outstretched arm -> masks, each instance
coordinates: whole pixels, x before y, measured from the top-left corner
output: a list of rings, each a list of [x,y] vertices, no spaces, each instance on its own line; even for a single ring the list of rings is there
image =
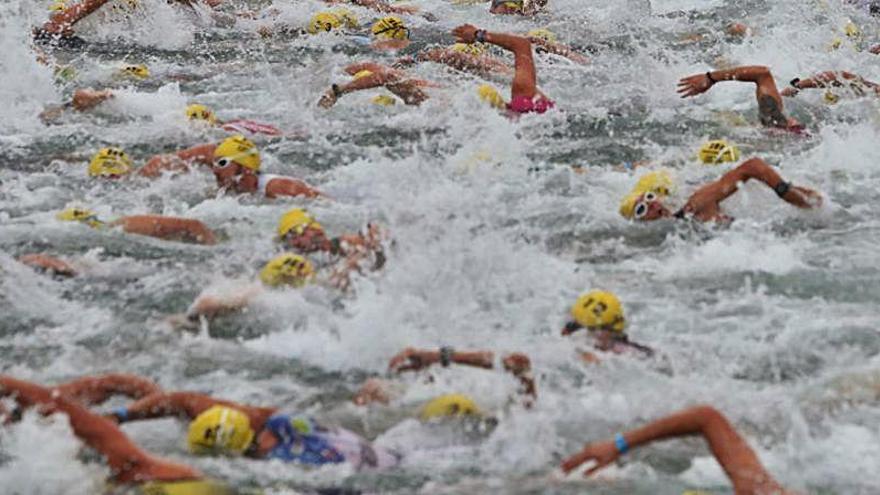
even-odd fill
[[[872,81],[867,80],[856,74],[845,71],[827,71],[816,74],[812,78],[800,79],[793,79],[790,86],[781,91],[783,96],[795,96],[800,90],[805,89],[850,86],[849,87],[860,92],[866,88],[871,88],[880,95],[880,86]]]
[[[281,177],[270,180],[266,187],[266,196],[270,198],[275,198],[281,196],[301,196],[309,198],[313,198],[323,196],[323,194],[303,181],[285,177]]]
[[[122,218],[112,223],[116,225],[121,225],[124,232],[154,237],[166,240],[172,240],[210,245],[215,244],[216,240],[212,231],[198,220],[156,215],[136,215]]]
[[[72,277],[77,274],[76,270],[68,263],[58,258],[42,254],[34,253],[19,256],[18,261],[39,271],[47,271],[60,276]]]
[[[204,165],[210,167],[213,163],[215,144],[203,144],[197,146],[182,150],[172,154],[157,155],[150,159],[139,171],[139,175],[147,177],[158,177],[164,171],[181,171],[185,172],[189,170],[189,165],[194,164]]]
[[[733,485],[736,495],[765,495],[789,493],[767,472],[754,452],[742,437],[719,411],[709,406],[698,406],[668,416],[636,429],[625,432],[616,439],[586,445],[582,451],[565,460],[560,467],[566,472],[570,472],[587,461],[595,461],[596,465],[588,469],[585,474],[590,475],[616,460],[622,454],[618,449],[618,443],[633,448],[659,440],[700,434],[708,443],[713,454],[727,474]]]
[[[73,32],[73,26],[82,19],[92,13],[105,4],[109,0],[83,0],[62,10],[52,15],[48,21],[41,28],[45,33],[56,34],[71,35]]]
[[[548,41],[539,37],[530,36],[528,38],[535,47],[535,50],[540,53],[543,52],[558,55],[569,59],[580,64],[587,64],[591,61],[586,57],[578,53],[569,47],[559,43]]]
[[[455,28],[452,33],[460,43],[472,43],[479,41],[490,43],[513,52],[515,58],[514,67],[515,72],[511,90],[512,98],[523,96],[530,99],[539,94],[537,87],[537,79],[530,40],[526,37],[502,33],[488,32],[484,30],[479,30],[473,25],[466,24]]]
[[[203,476],[195,469],[151,456],[134,444],[113,422],[92,413],[74,401],[64,397],[57,392],[31,383],[0,375],[0,397],[12,396],[21,407],[41,406],[43,413],[62,412],[68,416],[73,433],[85,443],[105,456],[116,481],[123,483],[154,481],[176,481],[198,479]]]
[[[96,405],[104,402],[114,395],[124,395],[136,399],[161,391],[160,387],[151,380],[140,376],[128,374],[118,373],[84,377],[54,387],[62,396],[86,405]]]
[[[253,407],[226,400],[216,399],[207,395],[193,392],[159,392],[145,397],[123,408],[119,408],[112,413],[112,418],[119,422],[123,422],[166,417],[181,417],[189,419],[193,419],[206,410],[216,405],[233,408],[242,412],[248,416],[254,429],[259,430],[263,424],[276,410],[275,408]]]
[[[789,125],[789,119],[783,114],[784,106],[773,76],[768,67],[762,66],[744,66],[726,70],[712,71],[683,78],[679,82],[677,92],[684,98],[698,95],[707,91],[716,83],[724,81],[741,81],[756,83],[756,96],[762,123],[767,126],[784,127]]]

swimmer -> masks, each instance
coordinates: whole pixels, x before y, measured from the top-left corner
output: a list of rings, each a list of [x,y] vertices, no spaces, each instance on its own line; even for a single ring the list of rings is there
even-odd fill
[[[662,218],[691,219],[703,222],[730,222],[732,218],[723,214],[720,203],[738,191],[739,184],[752,179],[762,182],[772,189],[779,197],[788,203],[803,209],[813,209],[822,205],[822,196],[814,190],[793,185],[783,180],[771,166],[759,158],[752,158],[726,173],[719,179],[697,189],[689,198],[683,207],[674,212],[666,207],[664,203],[665,194],[661,194],[651,191],[633,191],[621,203],[620,212],[624,217],[641,221],[657,220]]]
[[[555,103],[537,89],[537,77],[532,52],[532,42],[526,37],[508,34],[489,32],[477,28],[468,24],[454,28],[452,32],[459,43],[472,44],[478,42],[492,44],[513,52],[515,58],[514,65],[515,72],[511,88],[511,101],[505,104],[496,90],[494,97],[487,98],[497,107],[503,107],[514,114],[537,113],[541,114],[554,107]]]
[[[707,91],[718,82],[727,81],[741,81],[755,83],[757,88],[756,93],[761,124],[766,127],[777,128],[801,133],[805,127],[795,119],[787,116],[783,113],[784,105],[770,69],[764,66],[745,66],[717,71],[712,71],[683,78],[679,81],[677,92],[684,98],[696,96]]]
[[[185,111],[187,118],[191,121],[204,123],[210,126],[215,126],[225,131],[237,134],[260,134],[270,136],[280,136],[284,134],[281,130],[269,124],[262,123],[247,119],[235,119],[228,121],[221,121],[211,109],[201,104],[192,104],[186,107]],[[300,134],[290,136],[300,137]]]
[[[88,446],[100,453],[110,469],[110,480],[115,484],[139,487],[148,493],[158,492],[163,494],[165,489],[172,490],[176,493],[215,493],[219,495],[232,495],[233,491],[219,484],[205,480],[203,475],[197,470],[188,466],[160,458],[143,450],[131,441],[114,422],[89,411],[75,399],[67,396],[59,390],[44,387],[5,375],[0,375],[0,397],[11,397],[21,409],[36,407],[41,414],[47,415],[58,413],[66,415],[73,433]],[[4,424],[18,416],[13,413],[0,422]]]
[[[845,71],[826,71],[817,74],[810,78],[803,79],[795,78],[790,82],[790,87],[786,88],[781,92],[782,96],[793,97],[797,95],[801,90],[817,88],[823,89],[830,88],[847,88],[855,95],[862,96],[868,91],[872,91],[876,96],[880,96],[880,84],[875,83],[864,78],[856,74]]]
[[[489,11],[491,14],[504,15],[516,15],[531,16],[536,14],[542,10],[547,5],[547,0],[492,0]]]
[[[561,331],[562,336],[569,336],[581,329],[586,329],[594,348],[599,351],[620,354],[635,352],[646,357],[653,356],[654,352],[650,347],[630,341],[625,331],[626,323],[621,302],[612,292],[593,290],[580,296],[572,306],[570,312],[573,319],[567,323]],[[599,359],[594,352],[578,350],[580,357],[585,363],[599,363]]]
[[[344,234],[334,238],[328,237],[322,225],[315,220],[309,213],[300,208],[294,208],[283,215],[278,224],[277,231],[277,239],[287,248],[304,255],[316,256],[322,255],[327,264],[336,264],[336,273],[345,280],[341,282],[336,282],[332,284],[344,289],[348,286],[348,274],[353,271],[361,272],[364,264],[371,265],[371,270],[379,270],[384,266],[386,259],[382,242],[387,238],[387,233],[382,231],[377,224],[367,224],[366,233]]]
[[[342,95],[373,88],[384,87],[400,98],[408,105],[419,105],[429,98],[428,94],[421,88],[436,87],[434,83],[425,80],[411,78],[403,71],[372,62],[366,62],[349,65],[345,68],[345,72],[353,76],[352,81],[342,85],[333,84],[318,102],[318,107],[329,108],[333,106]]]
[[[334,287],[343,290],[347,288],[349,283],[347,275],[334,273],[327,282],[316,278],[315,269],[311,262],[303,256],[290,253],[282,253],[268,262],[259,273],[258,280],[253,283],[235,288],[232,293],[216,294],[204,292],[197,297],[184,315],[172,315],[168,321],[176,327],[191,329],[203,317],[210,319],[244,309],[257,297],[264,293],[267,288],[271,289],[287,287],[298,288],[315,283]]]
[[[210,166],[221,189],[237,193],[260,193],[269,198],[275,198],[283,196],[303,196],[309,198],[324,196],[319,191],[300,180],[288,177],[263,173],[261,169],[261,156],[255,144],[243,136],[238,135],[227,138],[218,144],[203,144],[171,154],[158,155],[151,158],[139,172],[140,176],[157,177],[164,171],[186,172],[192,164]]]
[[[187,441],[191,451],[196,454],[212,454],[243,455],[254,459],[277,460],[315,466],[331,464],[347,463],[357,469],[385,469],[397,464],[400,458],[396,453],[374,446],[353,432],[340,428],[322,425],[313,418],[296,413],[282,413],[278,407],[256,407],[219,399],[193,392],[161,392],[147,396],[124,407],[116,408],[109,417],[120,423],[141,420],[176,416],[190,420]]]
[[[779,484],[764,467],[755,453],[722,413],[710,406],[697,406],[670,415],[650,423],[642,427],[618,434],[612,439],[585,445],[584,449],[563,461],[560,467],[565,473],[569,473],[588,461],[596,462],[584,472],[584,476],[590,476],[617,460],[631,449],[659,440],[697,435],[702,436],[708,444],[714,456],[732,482],[735,495],[795,495]]]
[[[420,371],[428,368],[436,363],[448,368],[452,364],[458,364],[486,369],[495,369],[494,354],[490,351],[457,351],[450,347],[443,347],[438,350],[423,350],[412,348],[406,348],[391,359],[388,368],[391,373],[400,374],[406,371]],[[511,353],[502,357],[500,364],[503,369],[513,375],[521,383],[516,393],[523,398],[523,405],[529,409],[537,398],[535,382],[531,372],[531,360],[523,353]],[[382,380],[370,379],[364,385],[352,401],[358,405],[364,405],[372,402],[389,403],[389,395],[386,385]]]
[[[212,245],[216,243],[215,235],[211,230],[198,220],[158,215],[135,215],[122,217],[110,222],[101,221],[95,212],[82,208],[73,208],[64,209],[55,216],[59,220],[83,223],[93,228],[98,229],[121,227],[122,231],[127,233],[154,237],[159,239],[201,244]],[[39,259],[31,259],[31,263],[38,263]],[[45,267],[51,270],[51,265]]]

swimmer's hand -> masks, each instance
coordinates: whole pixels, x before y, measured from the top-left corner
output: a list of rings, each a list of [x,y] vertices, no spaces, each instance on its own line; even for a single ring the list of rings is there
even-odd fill
[[[880,54],[880,45],[876,45],[869,50],[871,54]]]
[[[589,476],[608,465],[617,460],[620,455],[613,441],[607,441],[586,445],[583,450],[563,461],[560,467],[567,474],[588,461],[595,461],[594,465],[584,471],[584,476]]]
[[[406,348],[392,358],[389,362],[389,371],[393,373],[400,373],[406,371],[418,371],[426,368],[434,363],[439,362],[439,353],[434,351],[425,351],[412,348]]]
[[[811,209],[820,207],[823,203],[823,198],[821,194],[814,190],[805,187],[797,186],[792,186],[783,199],[792,204],[800,208]]]
[[[166,323],[174,330],[196,333],[199,329],[199,318],[192,319],[187,314],[181,313],[168,316],[166,319]]]
[[[390,400],[388,395],[385,389],[383,381],[375,378],[371,378],[366,381],[353,399],[353,404],[360,406],[364,406],[371,403],[376,402],[384,404],[388,404]]]
[[[475,26],[468,24],[464,24],[453,29],[452,34],[456,37],[456,41],[463,43],[471,44],[476,41],[476,34],[478,30]]]
[[[781,95],[785,97],[792,97],[796,96],[799,92],[799,89],[792,87],[787,87],[780,91]]]
[[[706,74],[697,74],[684,78],[679,81],[677,91],[681,96],[683,98],[695,96],[703,93],[709,90],[713,84],[709,79]]]

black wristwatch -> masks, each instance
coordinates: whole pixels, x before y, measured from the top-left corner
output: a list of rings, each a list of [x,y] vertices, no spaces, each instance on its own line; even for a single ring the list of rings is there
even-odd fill
[[[780,198],[784,196],[790,189],[791,183],[781,180],[773,189]]]
[[[711,75],[711,71],[707,71],[706,74],[707,79],[709,80],[712,85],[713,83],[713,85],[718,82],[718,81],[714,79]]]
[[[790,86],[791,86],[796,89],[802,89],[800,88],[799,88],[798,84],[800,81],[800,79],[799,78],[795,78],[790,81]]]
[[[486,30],[482,29],[480,29],[475,31],[475,39],[476,41],[481,43],[485,43]]]
[[[439,352],[440,362],[443,367],[447,367],[451,364],[453,355],[455,351],[452,347],[448,346],[441,347]]]

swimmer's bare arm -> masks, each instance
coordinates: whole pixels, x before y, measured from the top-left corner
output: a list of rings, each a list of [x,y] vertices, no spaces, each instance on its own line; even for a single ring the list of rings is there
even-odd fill
[[[87,111],[108,100],[113,98],[115,94],[110,90],[95,90],[88,88],[83,89],[79,89],[74,92],[71,104],[74,109],[78,111]]]
[[[191,321],[196,319],[200,316],[211,318],[224,314],[240,310],[244,308],[258,295],[262,292],[261,285],[253,284],[242,290],[230,295],[221,296],[213,295],[205,295],[197,297],[189,309],[186,314],[186,318]]]
[[[92,13],[105,4],[109,0],[82,0],[52,15],[48,21],[39,29],[35,29],[35,33],[41,30],[47,33],[54,34],[73,35],[73,26],[82,19]]]
[[[198,479],[203,476],[195,469],[152,456],[135,445],[112,421],[90,412],[82,406],[50,389],[0,374],[0,397],[12,396],[21,407],[39,407],[42,414],[61,412],[67,415],[74,434],[88,445],[105,456],[115,481],[123,483],[154,481],[174,481]]]
[[[414,14],[418,12],[418,8],[410,6],[396,6],[380,0],[351,0],[351,3],[359,6],[369,8],[378,12],[387,13],[410,14]],[[328,3],[338,3],[334,1],[328,1]]]
[[[537,79],[530,40],[526,37],[509,34],[484,31],[484,41],[513,52],[515,58],[514,65],[514,77],[511,89],[511,96],[515,98],[519,96],[530,98],[540,94],[537,85]],[[452,33],[460,43],[475,43],[478,30],[474,25],[464,24],[453,29]]]
[[[162,392],[150,395],[135,402],[126,407],[124,418],[116,414],[112,417],[120,421],[131,421],[169,417],[181,417],[192,419],[213,406],[218,405],[232,408],[240,411],[247,415],[251,421],[252,426],[256,431],[273,414],[278,410],[276,408],[256,407],[225,400],[217,399],[204,394],[178,391],[180,392]]]
[[[784,89],[781,94],[788,97],[795,96],[800,90],[805,89],[833,87],[840,87],[846,84],[856,89],[863,88],[871,88],[880,95],[880,87],[877,83],[867,80],[856,74],[845,71],[826,71],[817,74],[810,78],[795,80],[793,85]]]
[[[166,240],[174,240],[209,245],[216,244],[214,233],[200,221],[191,219],[153,215],[135,215],[124,217],[112,222],[112,226],[121,225],[124,232],[154,237]]]
[[[737,495],[768,495],[790,494],[767,471],[748,444],[729,422],[722,413],[709,406],[698,406],[671,415],[648,424],[640,428],[624,432],[623,436],[629,446],[633,448],[659,440],[700,434],[708,443],[711,450],[731,481]],[[615,461],[620,455],[613,439],[586,445],[582,451],[566,459],[561,466],[562,470],[568,473],[589,460],[595,461],[596,465],[586,470],[584,475],[590,475]]]
[[[459,70],[475,73],[479,75],[506,74],[514,72],[505,62],[494,57],[483,55],[474,55],[466,53],[462,53],[447,47],[445,48],[435,48],[423,50],[413,59],[411,63],[428,61],[443,64]],[[411,61],[406,58],[398,59],[398,64],[405,65]]]
[[[389,370],[394,373],[400,373],[406,371],[417,371],[425,369],[441,361],[441,354],[439,350],[421,350],[413,348],[406,348],[392,358],[389,362]],[[494,353],[487,351],[478,351],[472,352],[456,351],[450,354],[450,363],[459,364],[487,369],[493,369]]]
[[[779,175],[769,164],[758,158],[751,158],[725,174],[718,180],[700,188],[692,194],[685,206],[685,210],[703,221],[713,220],[720,215],[718,204],[736,192],[740,184],[752,179],[759,180],[774,190],[784,181]],[[781,199],[797,207],[806,209],[818,207],[823,202],[820,193],[804,187],[791,186]]]
[[[281,177],[270,180],[266,187],[266,196],[270,198],[275,198],[281,196],[302,196],[312,198],[324,196],[321,192],[300,180],[285,177]]]
[[[535,47],[536,51],[541,51],[561,56],[580,64],[587,64],[591,61],[586,57],[575,51],[571,48],[565,45],[559,43],[551,42],[539,37],[531,37],[527,37]]]
[[[139,175],[147,177],[159,177],[163,171],[188,171],[191,164],[197,164],[212,167],[214,157],[213,155],[217,145],[208,143],[196,146],[170,154],[157,155],[150,159],[139,171]]]
[[[32,253],[34,254],[26,254],[19,257],[18,261],[26,265],[36,269],[51,272],[57,275],[72,277],[77,274],[76,270],[68,263],[60,259],[42,254]]]
[[[122,395],[136,399],[162,391],[160,387],[150,379],[130,374],[115,373],[102,375],[84,377],[53,387],[64,396],[85,405],[100,405],[114,395]]]

